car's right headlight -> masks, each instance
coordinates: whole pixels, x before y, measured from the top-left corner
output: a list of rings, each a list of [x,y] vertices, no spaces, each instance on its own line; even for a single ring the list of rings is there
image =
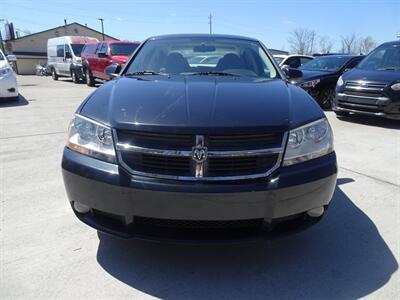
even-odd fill
[[[313,80],[300,83],[299,86],[303,88],[314,88],[320,81],[320,79],[317,79]]]
[[[116,162],[116,157],[112,134],[111,128],[107,126],[78,114],[76,114],[72,120],[68,129],[67,140],[67,147],[72,150],[98,159],[110,162]]]
[[[11,73],[11,67],[10,69],[7,65],[6,67],[0,68],[0,76],[3,76],[9,73],[10,71]]]
[[[333,143],[333,136],[331,128],[326,118],[323,118],[290,131],[289,134],[286,150],[283,162],[283,166],[287,166],[306,161],[317,158],[330,153],[334,150]]]

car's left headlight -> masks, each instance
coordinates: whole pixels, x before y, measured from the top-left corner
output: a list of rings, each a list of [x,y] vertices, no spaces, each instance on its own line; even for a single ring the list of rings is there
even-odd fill
[[[299,86],[303,87],[304,88],[314,88],[320,81],[320,79],[314,79],[316,80],[307,81],[299,84]]]
[[[3,68],[0,68],[0,76],[3,76],[11,72],[11,68],[10,68],[7,66]]]
[[[88,118],[76,114],[72,120],[68,129],[67,140],[67,147],[74,151],[105,161],[112,162],[116,162],[116,157],[111,128]]]
[[[306,161],[317,158],[330,153],[334,151],[333,142],[333,136],[332,131],[327,119],[323,118],[290,131],[289,134],[286,150],[283,162],[283,166],[287,166]]]
[[[337,87],[339,87],[343,85],[344,83],[342,76],[340,76],[337,82]]]

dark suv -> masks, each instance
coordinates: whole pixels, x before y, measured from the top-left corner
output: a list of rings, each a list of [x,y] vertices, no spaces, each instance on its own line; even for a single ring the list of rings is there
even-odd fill
[[[382,44],[373,51],[354,69],[345,73],[339,78],[336,88],[336,96],[333,102],[333,109],[337,115],[345,115],[351,113],[379,116],[394,119],[400,119],[400,41],[395,41]]]
[[[337,167],[331,128],[323,112],[311,96],[299,87],[288,83],[287,79],[262,43],[250,38],[221,35],[170,35],[150,38],[142,44],[117,77],[92,93],[78,108],[68,129],[68,137],[62,161],[64,183],[73,210],[79,219],[98,230],[124,237],[160,237],[192,239],[234,238],[264,234],[283,224],[294,224],[302,228],[319,220],[330,203],[336,183]],[[187,59],[196,56],[219,56],[219,61],[190,64]],[[112,65],[105,71],[110,74],[118,73],[118,66]]]
[[[83,72],[87,85],[92,86],[94,85],[96,79],[109,80],[110,78],[104,71],[106,67],[112,64],[118,64],[122,65],[126,63],[130,56],[138,46],[140,43],[136,42],[118,41],[105,41],[97,43],[85,45],[81,55]]]

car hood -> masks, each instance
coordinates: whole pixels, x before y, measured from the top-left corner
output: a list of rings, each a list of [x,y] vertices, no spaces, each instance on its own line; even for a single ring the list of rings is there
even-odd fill
[[[128,58],[128,56],[124,56],[118,55],[116,56],[112,56],[112,61],[113,63],[124,64],[127,62]]]
[[[400,81],[400,71],[394,71],[388,70],[384,71],[368,70],[359,69],[355,68],[343,74],[343,80],[350,81],[365,81],[381,83],[390,83]]]
[[[315,120],[324,116],[323,112],[312,98],[301,89],[282,80],[259,81],[251,79],[232,77],[191,76],[145,76],[134,78],[123,77],[109,82],[94,92],[81,107],[78,112],[86,116],[115,128],[124,129],[136,129],[165,131],[194,132],[206,133],[211,132],[244,131],[257,129],[265,131],[285,130],[296,127]]]
[[[304,82],[316,79],[321,79],[330,77],[335,75],[335,73],[331,72],[316,71],[302,70],[303,76],[299,78],[292,80],[292,83],[298,84]]]

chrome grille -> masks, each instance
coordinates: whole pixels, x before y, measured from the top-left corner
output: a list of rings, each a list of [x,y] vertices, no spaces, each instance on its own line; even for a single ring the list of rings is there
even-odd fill
[[[343,92],[338,94],[338,106],[345,109],[362,111],[374,113],[378,113],[383,110],[382,106],[388,99],[384,92],[384,88],[388,85],[385,83],[374,82],[356,81],[347,81]]]
[[[282,157],[287,135],[282,132],[261,134],[219,135],[187,135],[139,132],[135,131],[120,131],[114,130],[114,137],[116,141],[118,158],[121,165],[133,175],[180,180],[234,180],[264,177],[268,176],[279,167]],[[201,160],[193,154],[199,148],[207,154]]]
[[[358,81],[350,81],[346,82],[346,88],[353,89],[366,89],[377,90],[381,90],[386,87],[387,84],[385,83],[370,82]]]

